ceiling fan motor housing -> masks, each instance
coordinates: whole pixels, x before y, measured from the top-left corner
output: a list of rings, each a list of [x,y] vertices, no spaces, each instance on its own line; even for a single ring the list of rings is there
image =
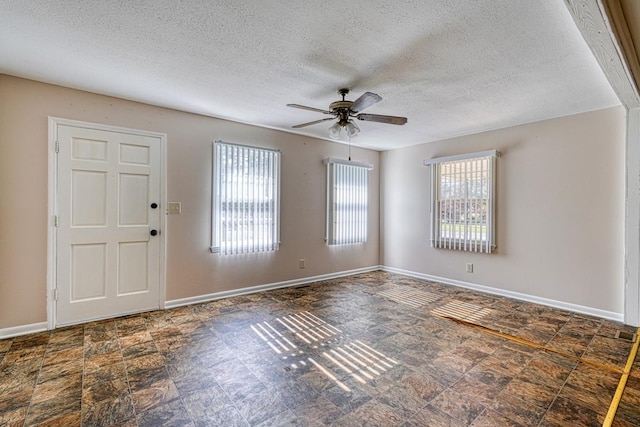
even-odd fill
[[[340,100],[342,101],[336,101],[330,104],[329,108],[331,112],[335,114],[339,119],[339,124],[344,127],[349,119],[350,113],[350,108],[354,102],[350,101]]]

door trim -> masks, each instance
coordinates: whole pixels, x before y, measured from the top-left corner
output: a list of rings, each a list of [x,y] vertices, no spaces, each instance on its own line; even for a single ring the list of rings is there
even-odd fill
[[[49,116],[48,121],[48,181],[47,256],[47,329],[51,330],[56,328],[57,323],[55,298],[56,282],[57,237],[55,219],[58,212],[57,205],[57,178],[58,174],[56,146],[58,138],[57,131],[59,125],[65,125],[82,128],[132,134],[157,138],[160,142],[160,206],[164,208],[160,216],[160,250],[159,299],[158,304],[161,310],[165,308],[166,292],[166,204],[167,197],[166,190],[166,148],[167,134],[161,133],[108,125]],[[131,313],[121,313],[125,315]]]

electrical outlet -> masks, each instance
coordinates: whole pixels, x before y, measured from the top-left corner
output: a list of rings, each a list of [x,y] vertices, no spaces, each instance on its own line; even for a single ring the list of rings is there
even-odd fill
[[[301,269],[305,269],[306,265],[306,260],[304,259],[300,259],[299,262],[299,268]]]
[[[466,263],[466,272],[469,273],[473,273],[473,264],[471,263]]]
[[[170,202],[167,204],[168,208],[168,214],[181,214],[181,203],[179,202]]]

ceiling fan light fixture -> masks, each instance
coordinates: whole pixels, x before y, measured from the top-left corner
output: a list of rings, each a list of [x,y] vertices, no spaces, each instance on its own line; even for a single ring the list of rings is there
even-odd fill
[[[329,131],[329,137],[332,139],[336,140],[340,139],[341,128],[340,124],[337,122],[328,129]]]
[[[349,120],[345,126],[346,132],[348,137],[351,138],[356,137],[360,131],[359,127],[351,120]]]

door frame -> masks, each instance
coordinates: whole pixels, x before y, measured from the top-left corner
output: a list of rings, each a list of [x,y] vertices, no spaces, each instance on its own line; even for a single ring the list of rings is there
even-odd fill
[[[57,184],[58,170],[57,157],[58,125],[65,125],[96,130],[123,133],[127,133],[156,138],[160,141],[160,199],[159,203],[162,208],[160,215],[160,232],[158,236],[160,240],[159,281],[159,309],[165,309],[166,291],[166,204],[167,197],[166,190],[166,147],[167,135],[162,133],[102,124],[49,116],[48,121],[48,209],[47,228],[48,232],[47,241],[47,329],[51,330],[57,327],[56,298],[57,252],[56,216],[58,212],[57,205]],[[121,313],[125,315],[131,313]]]

